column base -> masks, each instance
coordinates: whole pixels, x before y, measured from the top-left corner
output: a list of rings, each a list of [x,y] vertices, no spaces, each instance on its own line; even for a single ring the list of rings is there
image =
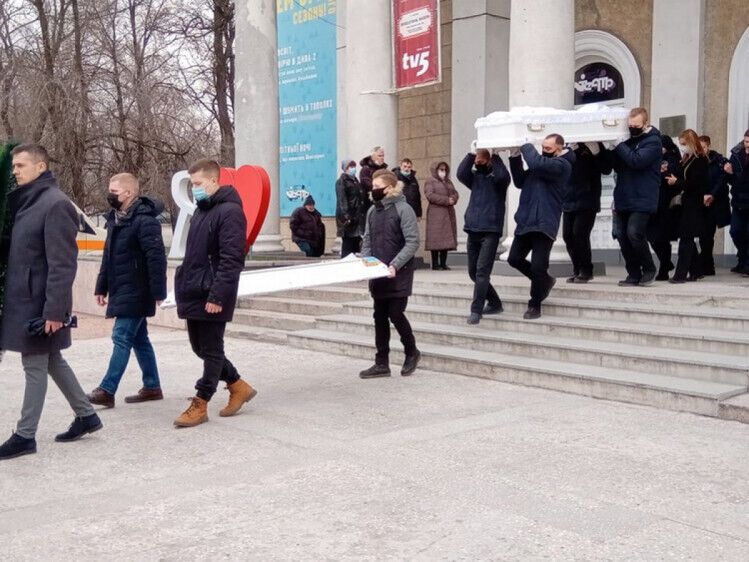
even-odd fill
[[[260,234],[252,246],[252,253],[282,252],[285,251],[284,247],[282,243],[282,238],[280,234]]]

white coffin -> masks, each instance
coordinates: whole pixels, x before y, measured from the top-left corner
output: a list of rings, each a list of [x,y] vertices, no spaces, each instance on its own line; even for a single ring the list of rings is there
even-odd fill
[[[351,254],[345,258],[340,260],[325,261],[302,265],[241,272],[237,297],[252,296],[310,287],[367,280],[385,277],[389,275],[388,266],[374,257],[359,258]],[[176,306],[175,294],[171,291],[160,308],[172,308]]]
[[[613,141],[623,137],[628,137],[628,119],[629,110],[624,108],[611,108],[604,105],[592,104],[576,110],[562,110],[551,108],[529,107],[516,107],[507,112],[495,112],[476,120],[477,138],[475,142],[477,148],[506,148],[520,146],[526,143],[539,144],[548,135],[554,133],[561,134],[567,143],[578,142]]]

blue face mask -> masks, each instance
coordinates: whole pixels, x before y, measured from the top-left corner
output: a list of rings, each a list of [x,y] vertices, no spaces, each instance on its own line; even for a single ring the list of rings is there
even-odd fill
[[[356,177],[356,168],[354,167],[352,167],[347,169],[347,173],[352,177]]]
[[[209,196],[205,189],[201,187],[192,187],[192,194],[195,201],[198,202],[207,199]]]
[[[409,177],[411,173],[411,171],[410,170],[406,171],[401,170],[401,174],[405,177]]]

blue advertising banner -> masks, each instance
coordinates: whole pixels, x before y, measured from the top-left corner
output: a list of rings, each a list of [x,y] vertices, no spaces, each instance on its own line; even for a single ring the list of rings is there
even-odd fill
[[[336,0],[276,0],[279,80],[280,146],[280,216],[290,216],[294,209],[302,205],[307,195],[313,195],[318,210],[325,216],[334,216],[336,207],[335,182],[339,174],[337,159],[337,143]]]

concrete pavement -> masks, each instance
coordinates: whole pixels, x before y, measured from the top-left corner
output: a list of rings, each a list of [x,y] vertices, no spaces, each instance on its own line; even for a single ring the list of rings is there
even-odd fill
[[[749,560],[749,429],[743,424],[421,370],[413,377],[360,381],[355,374],[369,362],[243,340],[227,340],[227,354],[260,393],[238,417],[223,419],[217,415],[228,394],[222,388],[210,406],[211,422],[194,429],[174,430],[172,420],[186,407],[200,364],[190,352],[185,332],[157,330],[153,334],[167,399],[160,403],[125,405],[121,397],[140,387],[134,360],[124,379],[116,409],[102,412],[105,429],[74,444],[56,444],[53,439],[73,418],[52,382],[38,437],[39,454],[0,463],[0,551],[3,560],[355,560],[640,559]],[[78,341],[66,354],[87,391],[96,385],[106,365],[111,343],[97,336],[109,323],[84,317]],[[19,356],[9,353],[0,366],[5,391],[0,410],[0,423],[10,435],[20,408],[23,386]]]

